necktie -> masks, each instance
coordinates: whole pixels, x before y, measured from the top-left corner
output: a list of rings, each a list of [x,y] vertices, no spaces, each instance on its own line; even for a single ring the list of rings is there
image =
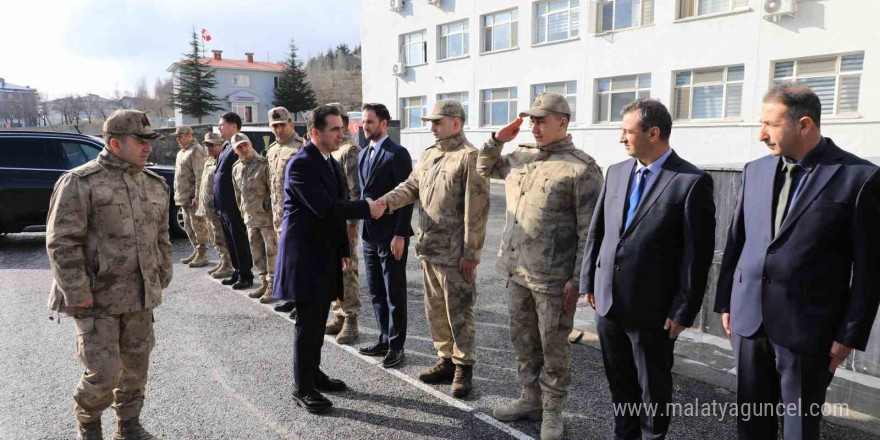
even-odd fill
[[[375,148],[372,144],[368,149],[367,153],[368,157],[367,166],[367,175],[369,175],[371,171],[374,155]]]
[[[794,169],[798,165],[786,163],[783,168],[784,180],[783,186],[780,190],[777,201],[773,233],[774,237],[779,230],[786,214],[787,209],[789,202],[789,198],[792,187]]]
[[[633,219],[642,195],[644,191],[646,182],[646,175],[650,172],[647,168],[643,168],[637,172],[636,178],[637,182],[630,195],[625,225],[624,229],[628,228]]]

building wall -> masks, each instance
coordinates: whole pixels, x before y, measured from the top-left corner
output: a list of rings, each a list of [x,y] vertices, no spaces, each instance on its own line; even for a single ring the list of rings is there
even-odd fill
[[[239,96],[246,96],[254,101],[239,101],[240,104],[254,105],[253,122],[268,122],[268,110],[273,107],[274,95],[274,78],[280,76],[280,72],[259,71],[251,70],[222,68],[215,70],[215,78],[217,82],[217,88],[212,92],[221,101],[218,105],[225,109],[202,118],[202,123],[215,123],[222,114],[233,109],[233,104],[230,100],[230,95]],[[197,119],[182,114],[179,110],[175,108],[175,119],[177,124],[191,125],[199,123]],[[232,85],[233,75],[242,75],[250,75],[250,87],[238,87]],[[178,71],[174,71],[176,85]]]
[[[757,139],[762,94],[772,85],[772,61],[861,51],[865,53],[858,115],[822,118],[822,131],[846,149],[863,156],[880,156],[880,148],[869,142],[869,135],[880,124],[880,103],[868,99],[880,83],[880,67],[872,58],[878,49],[877,28],[870,20],[880,11],[880,3],[869,0],[828,1],[800,0],[797,15],[774,22],[763,18],[763,0],[748,0],[748,6],[729,13],[682,20],[675,20],[676,0],[654,0],[654,25],[598,35],[594,33],[596,17],[594,2],[580,0],[579,37],[562,42],[533,46],[533,0],[444,0],[442,8],[417,0],[408,0],[400,13],[390,11],[385,3],[362,2],[363,84],[364,102],[385,102],[394,118],[401,118],[400,97],[427,96],[429,111],[439,93],[469,91],[470,116],[465,130],[473,142],[482,142],[494,128],[479,126],[480,90],[499,87],[517,87],[519,110],[529,107],[532,84],[577,80],[577,116],[570,129],[576,144],[595,158],[603,167],[627,158],[618,143],[619,123],[594,123],[596,78],[645,73],[651,73],[651,95],[669,106],[673,95],[674,71],[718,66],[745,65],[741,116],[735,119],[700,122],[675,121],[671,142],[679,153],[694,163],[705,164],[744,162],[766,154],[766,148]],[[517,6],[519,14],[518,49],[493,54],[480,54],[481,15]],[[470,41],[468,58],[437,62],[438,25],[462,19],[469,19]],[[427,64],[408,68],[405,77],[392,76],[392,67],[399,59],[399,35],[426,29]],[[401,130],[402,143],[417,157],[434,140],[426,128]],[[516,141],[533,142],[527,130]]]

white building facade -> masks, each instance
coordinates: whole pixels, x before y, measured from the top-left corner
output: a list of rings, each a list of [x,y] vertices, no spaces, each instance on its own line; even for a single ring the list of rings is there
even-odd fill
[[[880,101],[869,99],[880,91],[880,64],[872,62],[880,51],[880,31],[874,21],[880,13],[880,3],[875,0],[419,0],[362,1],[363,101],[384,103],[401,123],[401,142],[416,158],[434,141],[429,129],[418,120],[440,99],[461,99],[468,113],[465,130],[473,143],[479,143],[530,105],[535,95],[544,89],[568,95],[574,114],[570,130],[575,143],[604,167],[627,158],[620,143],[620,108],[637,97],[653,97],[665,103],[674,116],[671,145],[685,158],[699,165],[745,162],[767,154],[766,146],[757,140],[762,96],[773,84],[793,80],[813,87],[823,100],[822,132],[844,148],[862,157],[880,157],[880,149],[870,135],[880,128]],[[516,141],[534,142],[526,128]]]

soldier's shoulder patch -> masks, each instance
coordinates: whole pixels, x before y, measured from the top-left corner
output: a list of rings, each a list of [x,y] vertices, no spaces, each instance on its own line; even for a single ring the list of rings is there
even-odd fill
[[[92,160],[78,167],[72,169],[67,172],[81,178],[98,172],[104,169],[98,164],[96,160]]]
[[[582,162],[586,165],[590,165],[596,162],[594,159],[586,153],[576,148],[569,153],[577,159]]]

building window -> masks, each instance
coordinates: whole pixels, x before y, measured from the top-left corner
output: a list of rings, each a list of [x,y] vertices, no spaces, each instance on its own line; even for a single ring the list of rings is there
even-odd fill
[[[505,125],[516,119],[517,115],[517,90],[514,86],[513,88],[490,89],[482,91],[482,113],[481,126],[498,126]]]
[[[648,25],[653,23],[653,6],[654,0],[599,0],[597,14],[597,26],[598,32],[606,32],[623,29]]]
[[[748,6],[748,0],[678,0],[678,9],[677,18],[679,19],[729,11],[739,8],[743,8]]]
[[[482,20],[483,36],[483,52],[491,52],[518,47],[518,9],[512,9],[483,16]]]
[[[425,32],[422,31],[412,33],[403,35],[401,39],[404,64],[410,67],[427,63],[426,52]]]
[[[571,110],[570,120],[575,121],[577,85],[577,81],[568,81],[566,82],[561,82],[551,83],[532,85],[531,90],[531,103],[535,100],[540,93],[547,92],[553,92],[565,96]]]
[[[424,123],[421,119],[426,113],[427,100],[425,96],[415,97],[403,98],[402,101],[403,115],[402,128],[416,128],[423,127]]]
[[[564,40],[578,36],[579,32],[579,0],[551,0],[547,1],[542,1],[535,4],[535,34],[534,43],[540,43]]]
[[[438,59],[441,60],[466,56],[469,52],[469,34],[468,21],[464,20],[459,22],[441,25],[439,27],[439,42]]]
[[[255,122],[253,116],[255,113],[254,109],[254,105],[246,104],[232,104],[232,111],[237,114],[241,117],[243,123],[250,123]]]
[[[638,99],[650,97],[651,79],[651,74],[632,75],[598,79],[596,85],[596,94],[595,101],[596,111],[595,122],[613,122],[622,120],[622,109],[628,104]]]
[[[736,118],[741,115],[744,67],[740,66],[723,67],[688,71],[674,72],[675,86],[673,100],[673,119],[684,120]]]
[[[279,85],[279,77],[273,77],[273,88],[277,89]]]
[[[438,94],[437,97],[438,100],[452,100],[460,102],[462,106],[465,113],[465,118],[462,122],[463,126],[467,124],[467,120],[469,113],[469,92],[456,92],[454,93],[450,93]]]
[[[232,87],[250,87],[250,75],[246,75],[242,74],[243,75],[232,75]]]
[[[858,112],[858,103],[860,95],[860,86],[864,60],[864,53],[817,58],[782,61],[775,62],[773,68],[775,86],[784,83],[794,83],[810,87],[818,96],[821,102],[823,115],[853,114]]]

